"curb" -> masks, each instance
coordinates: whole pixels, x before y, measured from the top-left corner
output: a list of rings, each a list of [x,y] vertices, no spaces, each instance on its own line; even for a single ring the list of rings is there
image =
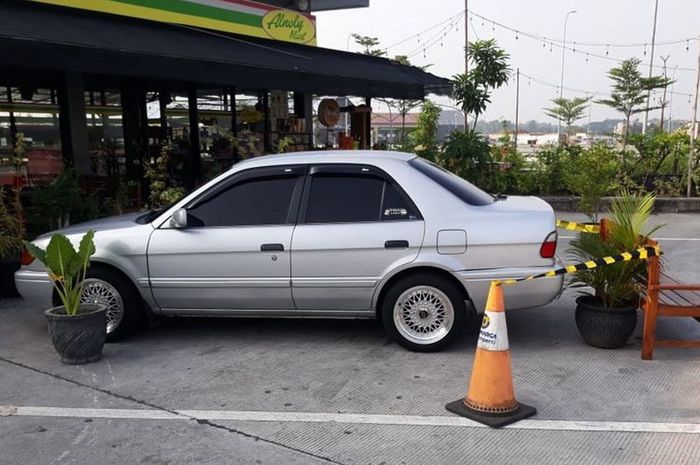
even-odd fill
[[[696,213],[700,212],[700,198],[696,197],[689,198],[661,197],[655,199],[654,213]],[[551,205],[555,211],[576,212],[580,211],[577,209],[578,197],[570,196],[543,196],[541,198]],[[605,197],[601,199],[601,211],[608,211],[613,197]]]

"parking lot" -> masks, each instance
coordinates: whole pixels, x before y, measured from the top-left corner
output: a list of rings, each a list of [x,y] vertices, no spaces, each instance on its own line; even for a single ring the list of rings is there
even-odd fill
[[[102,362],[81,366],[62,366],[46,335],[46,323],[39,309],[27,308],[20,299],[0,302],[0,463],[197,464],[247,463],[436,464],[470,463],[527,464],[700,464],[700,350],[657,348],[653,362],[640,360],[640,323],[631,341],[624,349],[609,351],[585,346],[577,333],[574,321],[574,294],[568,290],[560,299],[544,307],[508,312],[508,324],[517,399],[538,409],[537,416],[496,431],[448,413],[443,405],[465,395],[479,326],[477,321],[446,351],[430,354],[410,353],[388,340],[378,321],[315,320],[195,319],[169,320],[126,341],[106,345]],[[658,233],[669,272],[685,280],[700,282],[700,215],[656,215],[667,226]],[[659,335],[700,338],[700,323],[685,319],[659,320]],[[572,234],[560,230],[560,254]],[[576,220],[582,217],[568,214],[560,217]]]

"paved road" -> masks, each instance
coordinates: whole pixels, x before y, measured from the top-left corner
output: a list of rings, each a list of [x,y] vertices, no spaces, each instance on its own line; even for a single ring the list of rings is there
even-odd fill
[[[331,463],[354,464],[611,464],[700,464],[700,350],[658,349],[654,361],[641,362],[639,328],[627,347],[612,352],[588,347],[581,342],[573,322],[573,296],[567,292],[561,299],[545,307],[509,312],[508,321],[518,400],[538,407],[538,416],[502,430],[490,430],[445,412],[444,404],[465,395],[478,327],[473,323],[452,348],[439,354],[413,354],[388,341],[376,321],[213,320],[199,319],[169,321],[126,342],[106,346],[104,361],[81,367],[61,366],[48,340],[42,314],[17,300],[0,301],[0,464],[123,463],[164,464],[302,464]],[[674,272],[700,281],[700,215],[660,215],[654,219],[668,224],[659,234],[666,255],[667,265]],[[700,338],[700,324],[692,320],[676,319],[659,323],[660,333]],[[566,247],[567,233],[562,231],[561,247]]]

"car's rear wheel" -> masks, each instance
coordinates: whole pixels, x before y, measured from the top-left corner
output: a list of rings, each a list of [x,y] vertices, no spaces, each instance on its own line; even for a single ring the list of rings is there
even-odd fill
[[[382,303],[382,317],[385,328],[397,343],[410,350],[422,352],[437,351],[449,344],[463,324],[466,312],[463,293],[453,282],[441,276],[427,273],[421,273],[401,279],[390,288]]]
[[[141,299],[130,281],[118,273],[108,269],[95,267],[88,270],[81,299],[81,303],[101,304],[107,307],[106,313],[107,323],[107,341],[114,341],[122,339],[137,328],[143,321],[143,311]]]

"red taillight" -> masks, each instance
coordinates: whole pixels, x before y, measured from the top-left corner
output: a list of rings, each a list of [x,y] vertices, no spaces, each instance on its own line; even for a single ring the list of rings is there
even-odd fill
[[[557,233],[558,232],[554,231],[550,233],[542,244],[540,250],[540,256],[543,258],[553,258],[556,252],[557,242]]]
[[[22,248],[20,258],[20,262],[22,266],[26,266],[31,264],[34,260],[35,259],[23,246]]]

